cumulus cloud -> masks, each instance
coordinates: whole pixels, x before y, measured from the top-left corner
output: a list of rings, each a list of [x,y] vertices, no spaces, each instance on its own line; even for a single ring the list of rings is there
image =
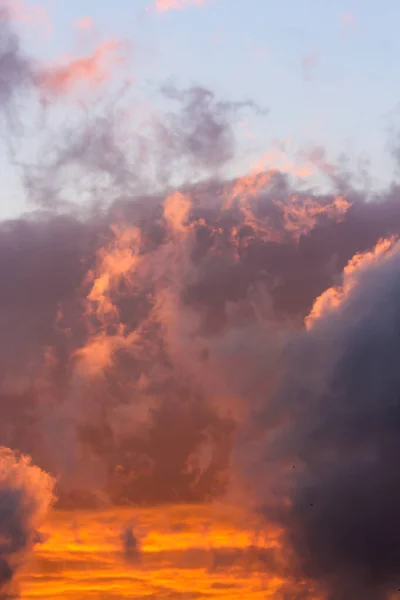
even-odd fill
[[[14,584],[14,574],[38,539],[38,529],[41,525],[48,510],[54,499],[53,492],[54,482],[53,478],[32,464],[29,457],[18,454],[7,448],[0,447],[0,533],[1,537],[0,550],[0,597],[5,598],[10,596],[6,595]]]
[[[266,517],[283,528],[284,544],[298,577],[314,580],[324,597],[349,599],[359,597],[377,600],[390,598],[399,586],[400,532],[397,511],[400,490],[397,463],[399,459],[398,428],[399,403],[398,398],[399,380],[396,362],[398,339],[400,262],[399,243],[395,240],[382,240],[370,251],[356,255],[347,265],[340,282],[317,299],[307,320],[308,329],[294,335],[287,351],[287,363],[276,391],[262,415],[267,432],[258,449],[257,489]]]

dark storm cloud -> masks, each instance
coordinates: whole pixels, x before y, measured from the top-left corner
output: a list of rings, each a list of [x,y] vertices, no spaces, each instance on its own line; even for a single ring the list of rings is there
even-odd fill
[[[325,294],[316,306],[316,315],[309,331],[298,334],[290,348],[288,362],[283,375],[283,380],[264,415],[265,427],[277,422],[276,431],[261,448],[259,465],[265,476],[257,486],[261,496],[263,484],[269,489],[268,477],[273,477],[277,502],[266,496],[265,513],[284,527],[286,543],[293,553],[291,559],[300,577],[312,578],[321,586],[326,598],[349,600],[353,598],[386,599],[399,587],[400,525],[398,510],[400,499],[400,481],[398,467],[400,456],[400,381],[397,358],[400,348],[400,253],[398,244],[382,254],[368,255],[344,275],[344,295],[334,290]],[[285,509],[281,499],[286,495],[290,501],[289,508]],[[341,302],[337,306],[328,303],[332,295]]]

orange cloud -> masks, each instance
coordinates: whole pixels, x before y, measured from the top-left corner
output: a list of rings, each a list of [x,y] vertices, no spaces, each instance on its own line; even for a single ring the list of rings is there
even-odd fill
[[[98,251],[96,269],[88,275],[91,288],[86,298],[87,304],[87,314],[89,329],[93,329],[90,325],[90,319],[94,318],[97,322],[85,346],[76,351],[75,357],[78,361],[77,366],[77,372],[91,376],[96,376],[102,373],[106,367],[110,365],[115,348],[121,346],[127,341],[132,341],[132,338],[124,338],[125,330],[119,319],[119,312],[112,299],[112,294],[121,282],[130,283],[140,261],[138,254],[141,239],[140,232],[137,228],[120,229],[116,227],[112,227],[114,239],[108,247],[102,248]]]
[[[122,59],[116,52],[120,47],[120,43],[115,41],[111,41],[106,43],[100,44],[90,56],[72,59],[67,63],[51,67],[42,71],[41,76],[41,82],[44,89],[54,94],[61,94],[70,92],[78,86],[83,84],[87,87],[93,88],[97,87],[111,78],[113,68],[116,64],[121,63]]]
[[[205,0],[156,0],[154,4],[154,8],[158,13],[167,12],[173,10],[181,10],[187,8],[191,6],[202,6],[205,4]]]
[[[164,216],[171,229],[176,232],[185,232],[187,220],[191,207],[190,198],[178,192],[175,192],[166,199],[164,206]]]
[[[312,197],[304,198],[293,196],[285,202],[275,201],[275,204],[281,207],[283,216],[285,230],[291,233],[295,239],[299,240],[301,235],[305,235],[315,227],[319,219],[324,216],[329,219],[338,222],[342,221],[351,205],[343,196],[338,196],[326,204],[322,204],[314,200]]]

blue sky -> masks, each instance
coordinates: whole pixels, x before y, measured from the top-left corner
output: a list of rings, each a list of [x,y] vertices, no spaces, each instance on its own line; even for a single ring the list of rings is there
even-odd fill
[[[193,84],[209,87],[221,98],[229,100],[251,99],[271,112],[260,120],[253,132],[256,137],[255,152],[267,151],[274,139],[290,139],[291,147],[297,149],[312,143],[322,144],[333,159],[345,151],[355,163],[361,155],[369,157],[373,163],[372,172],[378,181],[390,178],[393,165],[387,149],[388,129],[396,125],[400,94],[400,76],[398,71],[400,6],[399,0],[329,0],[205,0],[204,6],[195,6],[160,14],[147,10],[152,4],[146,0],[35,0],[35,4],[45,7],[54,30],[49,36],[34,28],[19,26],[27,50],[43,60],[54,60],[61,56],[85,51],[73,23],[79,18],[90,17],[94,20],[98,37],[124,39],[132,42],[131,70],[141,94],[149,85],[170,80],[183,87]],[[0,217],[17,214],[25,206],[18,192],[11,193],[2,186]],[[7,186],[14,187],[13,176],[9,171],[6,176]],[[0,153],[1,165],[7,165]],[[304,73],[307,62],[311,69]]]

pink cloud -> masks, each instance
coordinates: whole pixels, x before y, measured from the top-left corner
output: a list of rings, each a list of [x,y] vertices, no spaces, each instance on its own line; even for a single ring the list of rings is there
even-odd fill
[[[95,25],[94,19],[91,17],[83,17],[75,21],[75,26],[78,30],[83,31],[88,31],[93,29]]]
[[[175,10],[181,10],[187,8],[191,6],[203,6],[206,0],[155,0],[154,7],[155,11],[161,13],[170,11]]]
[[[340,18],[342,24],[347,25],[354,25],[355,21],[355,16],[351,13],[343,13]]]
[[[39,26],[49,32],[53,29],[47,12],[44,7],[28,4],[23,0],[0,0],[0,9],[5,9],[9,18],[14,21],[26,24],[32,26]]]
[[[54,94],[60,94],[67,93],[74,90],[78,86],[82,84],[90,88],[95,88],[111,78],[114,68],[117,64],[122,62],[122,58],[117,51],[121,48],[121,43],[116,41],[109,42],[100,44],[91,55],[85,57],[73,58],[63,64],[56,65],[42,71],[41,76],[41,84],[44,89]]]

